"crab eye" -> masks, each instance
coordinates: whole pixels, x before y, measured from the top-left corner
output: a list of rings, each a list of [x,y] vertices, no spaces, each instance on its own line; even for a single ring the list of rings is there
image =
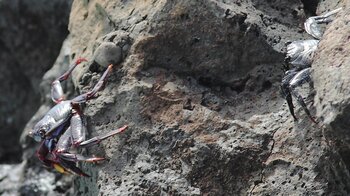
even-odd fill
[[[39,133],[42,138],[46,137],[45,136],[45,132],[46,133],[44,129],[40,129],[42,130],[39,130]]]

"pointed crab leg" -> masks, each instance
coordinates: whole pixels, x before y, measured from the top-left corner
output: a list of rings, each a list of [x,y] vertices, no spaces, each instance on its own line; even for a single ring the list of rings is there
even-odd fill
[[[101,89],[105,83],[107,77],[112,70],[113,66],[114,65],[110,64],[98,82],[91,91],[88,92],[80,95],[71,100],[73,104],[78,104],[83,103],[94,97],[99,90],[101,90]]]
[[[68,161],[76,162],[80,161],[91,162],[95,162],[105,160],[105,158],[101,157],[86,157],[82,155],[78,154],[66,153],[59,153],[58,156],[59,156],[63,159],[67,160]]]
[[[296,98],[298,103],[300,104],[311,121],[317,124],[317,122],[311,114],[304,101],[303,97],[297,92],[295,88],[307,82],[310,82],[311,80],[310,76],[311,68],[306,68],[297,73],[290,82],[290,86],[289,86],[291,94]]]
[[[298,72],[296,69],[293,69],[286,72],[285,75],[282,80],[281,91],[283,96],[286,100],[289,108],[289,110],[295,121],[297,121],[297,118],[294,112],[294,107],[292,99],[292,96],[290,90],[289,83]]]
[[[85,141],[81,142],[79,145],[79,147],[85,148],[88,147],[95,145],[101,142],[101,141],[106,139],[119,133],[121,133],[127,129],[129,127],[126,125],[116,130],[110,132],[106,134],[101,136],[97,136]]]
[[[64,100],[64,96],[63,90],[61,84],[61,82],[67,79],[71,73],[75,68],[76,66],[85,61],[87,61],[86,59],[82,58],[78,58],[70,67],[67,71],[53,82],[51,88],[51,94],[52,100],[56,103],[58,103]]]

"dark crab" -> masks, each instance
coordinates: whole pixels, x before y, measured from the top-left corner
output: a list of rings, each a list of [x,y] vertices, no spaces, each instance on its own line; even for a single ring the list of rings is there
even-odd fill
[[[283,97],[286,99],[291,114],[296,121],[297,118],[294,112],[294,107],[292,97],[295,97],[297,101],[302,107],[312,122],[317,123],[315,119],[311,114],[303,98],[300,94],[296,89],[298,87],[308,82],[312,90],[313,88],[313,84],[311,76],[311,66],[313,59],[314,52],[316,51],[319,41],[323,34],[321,30],[320,24],[324,23],[328,23],[333,20],[332,16],[340,11],[343,8],[339,8],[328,12],[320,16],[314,16],[307,19],[304,24],[306,32],[312,36],[317,39],[294,41],[287,45],[286,63],[293,65],[290,70],[286,71],[282,80],[281,89]]]
[[[80,95],[70,100],[65,100],[61,84],[61,82],[67,79],[75,67],[86,60],[82,58],[78,58],[70,67],[66,72],[52,83],[51,90],[51,96],[56,105],[46,113],[44,117],[37,123],[29,134],[35,140],[42,143],[37,151],[37,155],[39,159],[46,167],[53,168],[62,173],[70,173],[82,176],[90,176],[75,165],[78,161],[95,162],[105,159],[101,157],[86,157],[80,154],[76,154],[73,152],[80,148],[85,148],[99,143],[103,140],[126,130],[127,126],[118,129],[101,136],[94,137],[87,140],[85,138],[85,128],[82,121],[80,104],[85,102],[95,97],[97,93],[103,86],[109,73],[112,71],[113,65],[109,65],[107,69],[103,74],[98,82],[91,91]]]

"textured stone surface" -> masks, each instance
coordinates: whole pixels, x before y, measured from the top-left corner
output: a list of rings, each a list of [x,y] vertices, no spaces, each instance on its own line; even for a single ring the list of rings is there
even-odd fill
[[[92,0],[88,1],[74,1],[70,18],[68,44],[63,45],[70,50],[63,49],[53,68],[46,74],[41,84],[45,102],[26,127],[26,131],[51,107],[48,95],[50,82],[63,70],[67,68],[69,59],[80,57],[88,58],[90,62],[77,67],[72,76],[72,82],[67,83],[68,97],[88,91],[98,80],[104,69],[92,62],[100,43],[109,42],[121,47],[123,60],[114,70],[98,97],[85,104],[83,109],[90,137],[102,134],[126,124],[130,127],[126,132],[85,151],[90,155],[105,156],[107,160],[98,164],[85,163],[79,164],[92,178],[74,178],[74,187],[69,187],[70,178],[63,178],[57,174],[48,174],[34,158],[28,162],[24,176],[31,179],[38,179],[35,174],[46,175],[48,184],[55,190],[45,190],[46,184],[36,181],[24,181],[21,190],[41,190],[41,194],[108,195],[304,195],[348,195],[350,184],[348,153],[347,125],[348,94],[347,59],[348,11],[342,12],[335,22],[331,23],[320,45],[313,68],[316,91],[315,106],[308,100],[308,108],[323,122],[318,125],[311,123],[297,103],[295,109],[300,121],[294,122],[283,99],[279,96],[279,89],[286,41],[310,38],[302,30],[306,16],[317,11],[334,9],[336,5],[323,2],[317,7],[304,1],[223,1],[215,0],[173,1],[169,0],[149,1],[111,1]],[[33,145],[24,132],[22,138],[25,160],[33,156]]]
[[[317,111],[317,115],[322,119],[325,125],[325,134],[331,139],[333,148],[340,154],[344,164],[347,165],[347,169],[343,173],[349,177],[349,169],[350,161],[349,157],[350,147],[350,137],[349,133],[350,119],[350,78],[349,74],[350,69],[349,42],[349,38],[350,28],[348,24],[350,20],[349,4],[339,15],[341,15],[333,22],[331,27],[326,32],[323,39],[320,43],[319,49],[314,66],[315,87],[317,91],[317,95],[315,99]],[[349,193],[349,184],[343,188]],[[340,182],[345,184],[345,179]]]
[[[116,128],[118,124],[130,123],[131,128],[125,135],[103,144],[104,150],[93,150],[89,153],[105,153],[111,160],[99,166],[84,165],[94,176],[94,180],[82,179],[75,181],[78,194],[170,194],[196,195],[207,194],[212,195],[225,194],[229,195],[246,194],[258,195],[292,193],[297,195],[304,194],[346,194],[349,181],[346,173],[334,172],[345,170],[347,166],[337,163],[342,160],[338,153],[332,151],[332,147],[318,125],[314,125],[298,110],[301,120],[295,124],[278,92],[285,41],[308,38],[301,30],[303,21],[307,15],[303,13],[301,1],[289,2],[287,9],[284,1],[265,3],[255,1],[242,3],[211,1],[167,1],[147,2],[137,5],[132,1],[128,3],[105,3],[90,0],[89,4],[74,2],[70,27],[74,42],[78,46],[86,40],[103,35],[103,31],[114,27],[128,31],[135,41],[130,53],[124,61],[122,69],[115,74],[122,79],[107,85],[106,90],[86,108],[90,130],[93,135],[99,134],[102,129],[106,130]],[[100,26],[96,24],[109,24],[98,29],[93,29],[94,34],[78,37],[82,29],[76,26]],[[93,13],[104,13],[108,16],[109,22],[89,18]],[[89,13],[87,18],[79,17],[83,8]],[[83,52],[80,48],[73,46],[73,50]],[[89,49],[88,49],[82,53],[89,55]],[[117,80],[112,76],[111,82]]]

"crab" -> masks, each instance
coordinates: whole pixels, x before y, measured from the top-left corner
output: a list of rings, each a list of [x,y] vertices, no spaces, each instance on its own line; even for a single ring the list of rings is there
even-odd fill
[[[332,16],[339,12],[343,8],[339,8],[318,16],[314,16],[307,19],[304,24],[306,32],[316,39],[293,41],[287,45],[287,52],[285,61],[293,66],[290,70],[286,71],[282,79],[281,89],[283,97],[286,99],[289,109],[289,110],[295,121],[297,121],[297,118],[294,112],[294,107],[292,97],[295,97],[297,101],[301,106],[311,121],[317,124],[316,120],[311,114],[304,100],[304,99],[296,89],[298,87],[308,82],[311,90],[314,88],[313,83],[311,76],[311,65],[313,60],[313,56],[317,48],[319,41],[322,37],[323,33],[320,24],[324,23],[328,23],[333,20]]]
[[[101,136],[97,136],[87,140],[85,138],[85,127],[82,118],[81,104],[95,97],[97,92],[104,86],[107,77],[112,70],[113,64],[109,65],[93,89],[70,100],[65,99],[62,87],[61,82],[68,79],[69,76],[76,66],[87,60],[83,58],[78,58],[70,67],[67,71],[53,82],[51,88],[51,96],[56,105],[47,112],[41,120],[37,122],[32,131],[29,132],[29,136],[33,137],[35,141],[40,142],[40,146],[36,153],[37,156],[44,166],[55,169],[61,173],[69,173],[88,177],[90,176],[76,166],[76,163],[81,161],[90,162],[96,162],[106,159],[102,157],[86,157],[80,154],[75,154],[76,151],[80,149],[92,146],[99,143],[103,140],[122,132],[127,129],[127,125]]]

